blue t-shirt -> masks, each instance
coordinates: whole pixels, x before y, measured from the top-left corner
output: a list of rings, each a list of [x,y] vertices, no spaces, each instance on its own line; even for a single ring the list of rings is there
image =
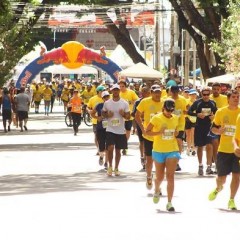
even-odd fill
[[[11,101],[9,96],[7,95],[3,95],[2,106],[2,110],[11,110]]]

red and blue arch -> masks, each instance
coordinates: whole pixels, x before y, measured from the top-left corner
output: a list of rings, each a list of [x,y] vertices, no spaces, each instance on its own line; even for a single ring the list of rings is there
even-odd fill
[[[103,70],[112,78],[114,82],[118,82],[118,74],[122,69],[115,63],[111,60],[105,56],[104,50],[102,50],[100,54],[93,51],[87,48],[82,44],[78,42],[74,41],[64,43],[61,47],[58,48],[42,54],[42,55],[35,59],[29,64],[25,68],[20,75],[16,83],[16,87],[18,88],[32,82],[36,75],[46,68],[55,64],[61,64],[70,69],[75,69],[80,67],[86,64],[91,64]]]

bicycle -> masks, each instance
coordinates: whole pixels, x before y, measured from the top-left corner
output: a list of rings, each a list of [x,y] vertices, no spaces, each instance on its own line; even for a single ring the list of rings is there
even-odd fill
[[[90,114],[88,112],[86,108],[86,105],[83,105],[82,107],[82,111],[80,124],[81,126],[81,122],[84,121],[85,124],[90,127],[92,126],[92,118]],[[67,127],[71,127],[73,126],[72,123],[71,111],[70,111],[66,114],[65,118],[65,122],[67,126]]]

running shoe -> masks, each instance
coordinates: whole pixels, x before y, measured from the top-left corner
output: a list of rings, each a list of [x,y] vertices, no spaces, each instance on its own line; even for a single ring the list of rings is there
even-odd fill
[[[116,168],[114,171],[115,176],[120,176],[120,173],[118,169]]]
[[[100,156],[99,159],[99,165],[102,166],[104,162],[103,159],[104,158]]]
[[[108,166],[107,162],[106,161],[104,164],[104,168],[107,172]]]
[[[181,171],[181,168],[179,164],[178,163],[175,171]]]
[[[123,155],[127,155],[127,150],[125,149],[123,149],[122,152]]]
[[[199,166],[198,173],[199,176],[202,176],[203,174],[203,166],[201,166],[203,165]]]
[[[235,204],[234,199],[230,199],[228,203],[228,209],[233,210],[237,210],[237,208]]]
[[[107,174],[108,176],[112,176],[112,167],[108,167]]]
[[[153,203],[157,204],[159,202],[161,194],[161,191],[157,191],[159,192],[155,192],[153,196]]]
[[[206,174],[209,175],[213,174],[214,173],[211,168],[211,166],[208,166],[206,170]]]
[[[151,190],[153,185],[152,180],[152,175],[151,177],[147,177],[146,182],[146,186],[148,190]]]
[[[192,152],[192,156],[195,156],[196,155],[196,151],[194,149]]]
[[[209,201],[211,201],[215,200],[218,194],[222,189],[223,187],[219,190],[217,188],[212,191],[209,195],[208,197]]]
[[[167,211],[171,211],[171,212],[175,211],[175,210],[171,202],[168,202],[166,206]]]

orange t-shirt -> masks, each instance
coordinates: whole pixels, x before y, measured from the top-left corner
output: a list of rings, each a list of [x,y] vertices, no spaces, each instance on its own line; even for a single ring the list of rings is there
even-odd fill
[[[82,112],[82,107],[81,109],[82,103],[82,101],[80,97],[74,98],[75,97],[71,98],[70,102],[71,108],[71,112],[80,113]]]

